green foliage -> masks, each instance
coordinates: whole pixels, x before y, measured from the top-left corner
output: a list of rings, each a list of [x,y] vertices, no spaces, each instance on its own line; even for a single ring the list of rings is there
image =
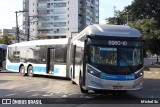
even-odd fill
[[[7,44],[8,45],[12,43],[10,38],[9,38],[6,36],[2,37],[4,38],[0,38],[0,44]]]
[[[143,39],[146,40],[150,40],[160,38],[160,29],[158,29],[158,21],[152,18],[153,19],[145,19],[139,20],[136,22],[130,22],[129,25],[130,26],[135,28],[141,31],[142,35],[143,35]]]
[[[125,7],[123,11],[116,11],[115,14],[116,17],[119,18],[120,22],[124,25],[128,23],[128,25],[137,29],[140,30],[143,36],[143,39],[146,41],[144,47],[145,45],[145,50],[151,51],[153,53],[160,54],[160,0],[134,0],[130,6]],[[112,22],[116,22],[112,20],[117,18],[114,17],[112,18],[108,18],[109,23],[113,24],[117,24]]]
[[[148,19],[155,18],[153,19],[158,20],[158,24],[160,20],[159,16],[160,18],[160,7],[159,9],[160,5],[160,0],[134,0],[130,6],[125,7],[125,13],[129,13],[127,14],[131,15],[131,21],[136,21],[142,19]]]

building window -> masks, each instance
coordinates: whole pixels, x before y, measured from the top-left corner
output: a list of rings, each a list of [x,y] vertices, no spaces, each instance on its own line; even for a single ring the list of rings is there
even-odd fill
[[[67,10],[66,12],[66,9],[57,9],[53,10],[53,13],[56,14],[66,14]]]
[[[38,8],[47,8],[47,4],[38,4]]]
[[[66,3],[54,3],[54,6],[55,8],[60,7],[66,7]]]
[[[66,22],[55,22],[54,25],[54,27],[65,27],[66,26]]]
[[[59,20],[57,21],[62,20],[66,20],[66,16],[64,15],[62,16],[54,16],[54,20]]]

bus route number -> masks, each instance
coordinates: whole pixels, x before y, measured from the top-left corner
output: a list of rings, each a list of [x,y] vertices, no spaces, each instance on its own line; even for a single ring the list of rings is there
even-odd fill
[[[109,40],[108,43],[109,45],[118,46],[122,46],[120,45],[124,46],[127,46],[127,41],[121,41]]]

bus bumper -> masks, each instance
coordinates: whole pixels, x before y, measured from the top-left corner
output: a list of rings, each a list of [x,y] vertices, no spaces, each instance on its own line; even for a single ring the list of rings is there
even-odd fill
[[[90,74],[88,72],[86,78],[86,83],[85,88],[88,90],[138,90],[142,89],[143,80],[143,76],[140,77],[134,80],[121,81],[113,80],[109,80],[101,79]]]

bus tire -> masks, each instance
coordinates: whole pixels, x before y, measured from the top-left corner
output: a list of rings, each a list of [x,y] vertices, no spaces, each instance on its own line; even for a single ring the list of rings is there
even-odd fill
[[[25,69],[26,68],[22,65],[21,67],[20,65],[19,73],[20,71],[20,76],[26,76]]]
[[[33,68],[32,66],[29,66],[27,72],[28,72],[28,76],[31,77],[35,76],[34,75]]]
[[[83,89],[83,85],[81,84],[83,84],[83,80],[80,72],[79,79],[80,91],[83,93],[88,93],[88,90]]]

